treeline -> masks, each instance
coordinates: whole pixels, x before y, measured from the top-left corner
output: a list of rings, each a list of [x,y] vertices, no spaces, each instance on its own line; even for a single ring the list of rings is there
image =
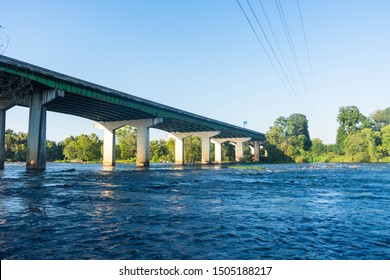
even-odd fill
[[[76,136],[71,136],[60,142],[47,141],[47,161],[68,161],[87,162],[102,161],[103,141],[95,134],[87,135],[83,134]],[[136,162],[136,148],[137,130],[127,126],[116,131],[116,159],[120,161],[129,162]],[[5,139],[5,152],[6,160],[10,162],[18,161],[22,162],[26,161],[27,141],[27,133],[17,132],[7,129]],[[166,140],[161,139],[150,141],[150,148],[151,162],[174,162],[175,158],[175,143],[174,139]],[[201,138],[192,136],[184,139],[184,154],[185,162],[190,163],[201,162]],[[222,161],[235,161],[235,150],[233,145],[229,143],[222,143]],[[249,146],[244,149],[244,161],[251,161],[253,157],[250,152]],[[212,144],[211,153],[211,158],[214,158],[214,147]]]
[[[337,119],[339,126],[337,132],[336,143],[327,145],[317,138],[311,139],[309,134],[308,121],[304,114],[293,114],[288,117],[279,117],[270,128],[266,135],[267,140],[262,150],[267,152],[269,162],[390,162],[390,107],[383,110],[378,110],[368,117],[363,115],[356,106],[340,107]],[[47,161],[77,161],[81,162],[102,160],[103,143],[96,134],[86,135],[82,134],[78,136],[71,136],[60,142],[47,141]],[[130,162],[136,162],[136,146],[137,130],[127,126],[118,130],[116,134],[116,160]],[[27,133],[17,132],[7,129],[5,137],[5,155],[7,161],[26,161],[27,139]],[[150,141],[150,148],[151,162],[174,162],[175,156],[175,143],[174,139],[166,140],[161,139]],[[184,153],[185,163],[201,162],[201,138],[194,136],[184,139]],[[222,144],[222,161],[235,161],[235,149],[233,145],[227,142]],[[245,146],[243,161],[252,161],[253,157],[248,146]],[[215,158],[214,151],[214,145],[211,145],[211,159]]]
[[[308,122],[305,116],[301,114],[295,114],[291,115],[287,118],[279,117],[270,128],[266,135],[269,160],[273,162],[378,162],[390,162],[390,107],[383,110],[377,110],[368,117],[363,115],[356,106],[347,106],[339,108],[337,119],[339,125],[336,138],[336,144],[325,145],[319,138],[311,139],[308,130]]]

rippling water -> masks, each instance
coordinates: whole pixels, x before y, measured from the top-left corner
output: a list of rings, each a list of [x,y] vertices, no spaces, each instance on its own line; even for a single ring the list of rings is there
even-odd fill
[[[24,165],[7,165],[0,175],[0,259],[390,259],[390,164],[367,164],[263,165],[266,170],[237,169],[218,166],[202,167],[198,166],[176,167],[172,165],[157,164],[148,169],[139,169],[131,165],[118,165],[114,170],[104,169],[101,165],[65,164],[48,164],[46,172],[26,172]]]

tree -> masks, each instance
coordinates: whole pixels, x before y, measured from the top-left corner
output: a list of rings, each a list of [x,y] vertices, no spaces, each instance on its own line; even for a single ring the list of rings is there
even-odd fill
[[[164,139],[160,139],[158,140],[154,140],[150,141],[150,147],[151,161],[154,162],[169,161],[169,151],[167,145],[167,141],[163,140]]]
[[[95,133],[90,134],[92,135],[87,135],[83,134],[75,137],[73,136],[69,137],[63,141],[62,146],[63,144],[63,153],[66,159],[70,160],[89,161],[99,161],[102,157],[101,149],[102,147],[102,142]]]
[[[348,135],[345,142],[345,155],[347,161],[358,162],[374,162],[379,161],[376,152],[376,141],[373,130],[368,128],[365,128],[357,132]]]
[[[308,121],[305,115],[301,114],[291,114],[287,121],[287,137],[295,138],[299,138],[293,140],[298,142],[302,144],[301,148],[307,152],[310,148],[312,144],[309,133],[308,128]]]
[[[91,135],[87,135],[83,134],[78,136],[76,139],[76,144],[77,156],[78,160],[83,161],[96,161],[101,159],[102,157],[101,149],[102,145],[102,141],[100,140],[96,134],[92,133]]]
[[[322,140],[318,138],[314,138],[312,141],[312,146],[310,150],[310,152],[314,155],[318,156],[327,152],[327,149],[325,145],[324,145]]]
[[[201,138],[196,136],[191,136],[184,139],[184,157],[186,162],[190,162],[192,163],[196,162],[201,161]]]
[[[49,161],[61,160],[64,158],[63,153],[63,147],[61,143],[57,143],[54,141],[47,140],[46,147],[46,159]]]
[[[27,133],[20,132],[16,133],[13,130],[7,129],[5,135],[5,158],[9,161],[26,161],[27,145],[27,140],[28,136]]]
[[[167,161],[172,162],[176,161],[175,160],[175,140],[172,138],[170,138],[166,143],[166,145],[168,153]]]
[[[228,142],[225,142],[221,144],[221,157],[222,161],[235,161],[235,149],[234,145]]]
[[[345,106],[339,108],[339,113],[337,117],[337,122],[338,120],[340,126],[337,131],[336,142],[339,148],[341,153],[343,153],[345,148],[344,142],[349,134],[352,134],[364,128],[369,128],[373,125],[369,118],[365,117],[364,115],[360,113],[359,109],[355,106]]]
[[[77,153],[76,142],[76,138],[73,136],[71,136],[67,138],[62,142],[63,150],[63,154],[66,160],[73,160],[77,159]]]
[[[370,116],[376,129],[379,130],[380,130],[385,127],[385,126],[390,125],[390,107],[385,108],[387,109],[382,110],[378,110],[371,114]]]
[[[270,127],[270,128],[266,135],[267,142],[271,145],[283,152],[288,158],[293,158],[300,162],[305,161],[305,155],[312,145],[308,129],[308,121],[305,115],[301,114],[291,114],[288,118],[280,117],[274,122],[274,126]],[[284,161],[286,161],[286,159],[282,157],[277,157]]]
[[[8,129],[5,133],[5,159],[8,161],[26,161],[27,148],[27,144],[28,134],[21,132],[16,133],[12,130]],[[52,161],[59,160],[63,159],[63,148],[61,143],[57,143],[53,141],[47,140],[46,145],[46,157],[48,161]]]
[[[355,106],[345,106],[339,108],[339,113],[337,117],[337,121],[338,121],[340,125],[344,130],[346,134],[348,134],[353,133],[358,131],[361,124],[364,116],[360,113],[359,109]]]
[[[124,160],[135,160],[136,156],[137,146],[137,131],[136,129],[129,126],[126,126],[122,128],[117,130],[116,135],[117,142],[119,147],[119,153],[117,153],[118,158]]]
[[[383,157],[390,157],[390,125],[386,125],[388,126],[383,127],[380,133],[381,139],[381,144],[379,148],[379,150],[381,153]]]

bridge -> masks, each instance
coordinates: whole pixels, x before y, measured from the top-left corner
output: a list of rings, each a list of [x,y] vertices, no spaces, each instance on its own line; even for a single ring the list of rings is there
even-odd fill
[[[228,141],[235,144],[236,161],[243,157],[243,143],[249,143],[253,146],[255,162],[259,160],[260,143],[265,140],[264,134],[161,104],[95,84],[50,70],[24,62],[0,55],[0,169],[4,169],[5,155],[5,139],[6,111],[16,105],[30,108],[29,119],[27,157],[26,169],[46,169],[46,125],[47,111],[73,115],[89,119],[95,121],[94,127],[104,130],[104,138],[103,165],[115,166],[115,130],[127,125],[137,128],[137,156],[136,165],[141,166],[149,166],[149,129],[154,128],[166,131],[175,141],[175,164],[184,164],[184,139],[192,135],[200,137],[202,141],[202,164],[210,164],[210,143],[215,143],[215,163],[221,163],[221,144]]]

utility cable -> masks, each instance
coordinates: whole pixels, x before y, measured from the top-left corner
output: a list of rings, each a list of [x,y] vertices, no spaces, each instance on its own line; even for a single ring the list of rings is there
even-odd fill
[[[271,64],[273,68],[281,82],[286,91],[290,97],[295,106],[298,107],[292,95],[286,85],[281,75],[277,69],[269,54],[264,45],[260,39],[258,34],[252,23],[249,18],[242,6],[239,0],[236,0],[236,1],[244,15],[246,19],[250,26],[263,50]]]
[[[274,49],[268,38],[256,14],[253,9],[251,4],[250,4],[249,0],[246,0],[247,3],[261,30],[263,34],[263,35],[267,42],[278,64],[284,75],[290,86],[296,97],[302,108],[303,110],[304,108],[302,102],[299,97],[291,82],[289,77],[287,75],[277,55],[276,54]]]

